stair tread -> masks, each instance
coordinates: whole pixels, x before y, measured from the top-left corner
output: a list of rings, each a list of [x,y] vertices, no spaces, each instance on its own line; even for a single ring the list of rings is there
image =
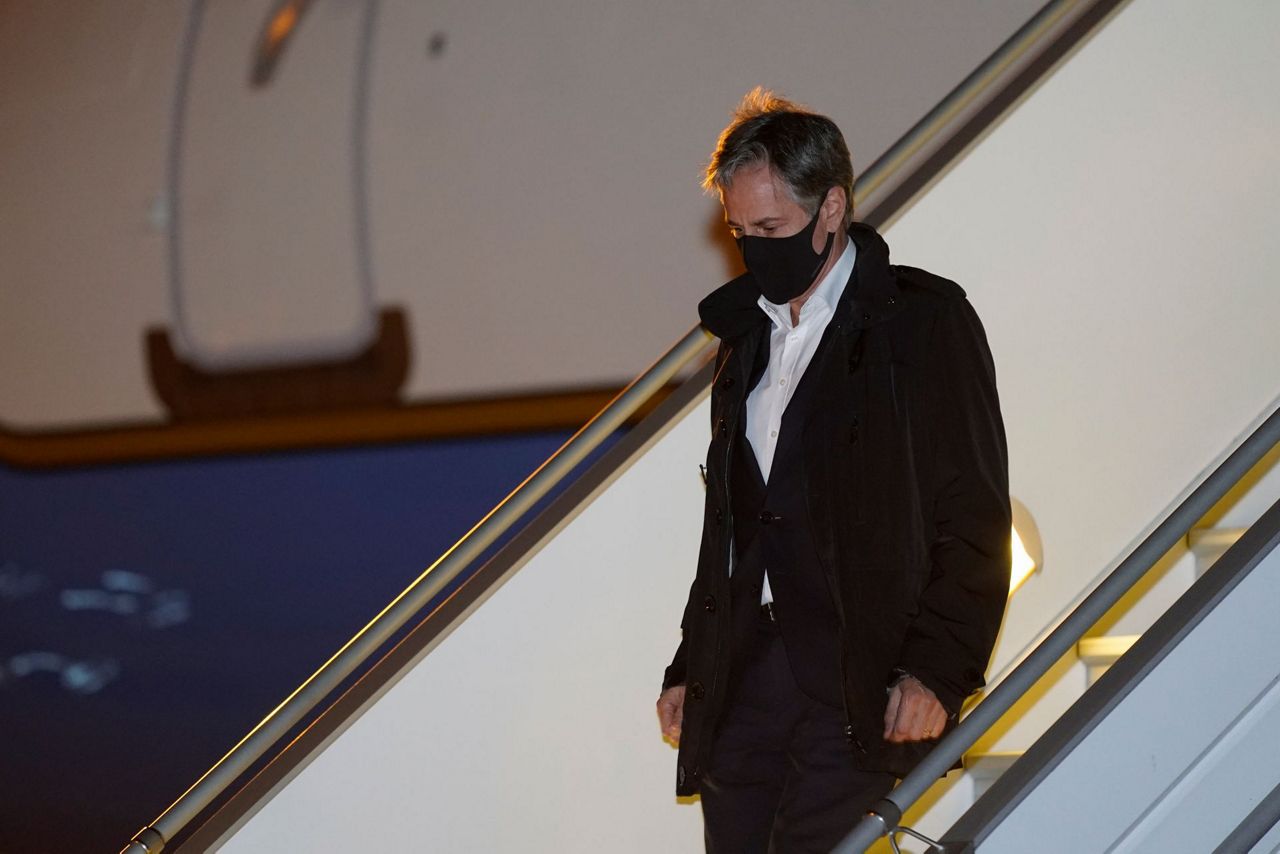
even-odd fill
[[[1223,528],[1199,528],[1190,530],[1187,535],[1188,546],[1192,552],[1198,554],[1211,553],[1219,553],[1234,544],[1243,534],[1248,529],[1240,527],[1225,527]]]
[[[982,753],[966,754],[963,759],[963,765],[966,771],[979,779],[993,779],[1001,774],[1023,755],[1024,751],[997,751]]]
[[[1141,635],[1116,635],[1082,638],[1077,645],[1077,655],[1087,665],[1098,665],[1112,663],[1125,653],[1138,639]]]

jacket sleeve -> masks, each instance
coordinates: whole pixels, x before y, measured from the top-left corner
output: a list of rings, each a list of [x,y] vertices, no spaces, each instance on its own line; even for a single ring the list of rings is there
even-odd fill
[[[662,685],[663,692],[671,686],[685,684],[687,674],[687,649],[689,621],[689,615],[694,608],[697,595],[698,583],[696,575],[688,595],[681,619],[682,639],[676,650],[671,662],[665,670]],[[714,377],[718,379],[727,362],[729,356],[733,349],[721,340],[716,353]],[[714,404],[717,399],[716,382],[713,378],[712,404],[710,418],[710,425],[714,430],[714,425],[718,418],[719,407]],[[706,475],[704,470],[704,484]]]
[[[683,634],[687,627],[687,617],[691,608],[697,583],[696,578],[689,592],[689,599],[685,607],[681,623],[682,637],[671,662],[665,670],[662,685],[663,691],[674,685],[684,684],[686,680],[687,668],[687,636]]]
[[[935,537],[930,546],[930,575],[919,597],[917,613],[909,625],[899,657],[899,667],[919,679],[936,694],[951,715],[957,714],[966,696],[981,688],[1007,600],[1011,558],[1010,547],[1011,518],[1006,440],[998,402],[994,366],[981,322],[969,302],[962,298],[943,304],[936,322],[927,359],[933,397],[935,490],[932,511]]]
[[[661,688],[664,691],[673,686],[684,684],[686,680],[687,665],[685,640],[682,638],[671,663],[665,670]]]

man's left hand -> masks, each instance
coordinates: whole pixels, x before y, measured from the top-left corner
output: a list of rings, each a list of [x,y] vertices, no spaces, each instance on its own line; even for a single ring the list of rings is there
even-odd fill
[[[933,692],[914,677],[906,676],[891,688],[885,715],[884,739],[888,742],[899,743],[935,739],[941,735],[948,718],[946,711]]]

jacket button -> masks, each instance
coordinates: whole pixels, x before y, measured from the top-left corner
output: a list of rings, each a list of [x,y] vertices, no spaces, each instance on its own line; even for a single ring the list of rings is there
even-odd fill
[[[733,386],[735,381],[732,376],[727,376],[723,379],[721,384],[723,388],[727,389]]]
[[[713,613],[716,609],[716,602],[713,596],[708,595],[705,598],[703,603],[705,612]]]
[[[717,525],[722,524],[723,516],[723,512],[720,508],[716,508],[714,514],[714,519]]]
[[[764,525],[768,525],[777,518],[770,510],[762,510],[759,515],[759,521]]]
[[[718,422],[717,429],[719,433],[722,437],[727,436],[727,424],[725,419],[721,418]]]
[[[699,682],[694,682],[689,688],[689,695],[695,700],[700,700],[704,698],[705,694],[704,686]]]
[[[896,298],[891,296],[887,299],[887,305],[892,306],[896,304]]]
[[[864,322],[870,322],[872,319],[872,313],[864,313],[862,317]]]

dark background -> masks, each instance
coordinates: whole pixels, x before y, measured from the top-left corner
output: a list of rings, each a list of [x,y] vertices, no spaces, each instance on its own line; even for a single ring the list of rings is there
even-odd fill
[[[0,852],[117,852],[329,656],[562,444],[568,434],[542,434],[373,448],[99,467],[55,472],[17,471],[0,466]]]

